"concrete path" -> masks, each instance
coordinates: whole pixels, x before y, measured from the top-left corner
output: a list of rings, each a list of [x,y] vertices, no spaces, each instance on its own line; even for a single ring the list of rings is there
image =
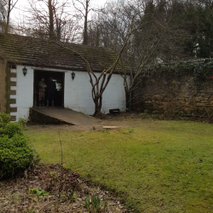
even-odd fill
[[[66,123],[74,125],[90,125],[97,124],[101,123],[101,120],[84,114],[79,112],[74,111],[70,109],[59,107],[33,107],[33,110],[37,111],[37,112],[42,114],[53,118],[63,122]]]

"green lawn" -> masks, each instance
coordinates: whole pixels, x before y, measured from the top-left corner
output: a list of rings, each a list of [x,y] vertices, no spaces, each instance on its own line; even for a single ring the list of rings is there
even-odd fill
[[[62,130],[48,130],[48,127],[43,127],[38,132],[38,128],[31,127],[25,132],[29,138],[30,142],[40,155],[44,163],[59,163],[61,159],[60,148],[59,131],[63,145],[63,151],[64,165],[73,170],[81,175],[91,179],[94,183],[98,183],[113,191],[123,198],[127,205],[134,207],[135,212],[179,212],[199,212],[204,213],[213,211],[213,124],[179,121],[160,121],[142,120],[128,123],[134,127],[122,129],[115,131],[98,131],[73,132]]]

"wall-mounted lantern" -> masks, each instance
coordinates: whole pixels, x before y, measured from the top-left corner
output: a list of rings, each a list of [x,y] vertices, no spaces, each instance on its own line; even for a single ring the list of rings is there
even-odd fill
[[[23,71],[23,75],[26,76],[27,72],[27,68],[25,67],[21,70]]]
[[[73,71],[72,70],[71,77],[73,81],[75,77],[75,72]]]

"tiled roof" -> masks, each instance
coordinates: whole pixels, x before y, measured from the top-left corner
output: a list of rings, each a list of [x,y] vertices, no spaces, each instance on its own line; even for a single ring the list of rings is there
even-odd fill
[[[17,64],[29,65],[43,67],[61,68],[65,69],[78,70],[86,70],[84,62],[79,55],[72,51],[73,49],[87,59],[89,62],[93,71],[101,71],[104,69],[108,68],[112,65],[116,58],[116,54],[112,50],[104,48],[98,47],[92,47],[74,44],[61,42],[57,43],[52,41],[35,38],[29,37],[10,34],[6,35],[0,33],[0,46],[3,51],[0,51],[0,55],[3,52],[8,61],[13,62]]]

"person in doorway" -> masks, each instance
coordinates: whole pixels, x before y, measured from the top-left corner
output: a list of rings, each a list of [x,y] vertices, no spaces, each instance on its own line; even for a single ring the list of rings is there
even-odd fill
[[[51,103],[51,106],[54,106],[54,96],[56,88],[56,85],[52,78],[53,77],[50,77],[48,82],[47,85],[47,105],[48,107]]]
[[[46,79],[42,78],[40,79],[42,80],[40,80],[38,85],[39,89],[39,106],[44,106],[45,104],[45,94],[47,85],[46,85],[44,81]]]

